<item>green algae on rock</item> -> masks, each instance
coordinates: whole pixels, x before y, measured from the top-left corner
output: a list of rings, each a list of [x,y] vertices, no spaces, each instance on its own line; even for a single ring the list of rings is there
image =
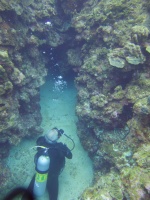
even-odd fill
[[[80,199],[86,199],[101,200],[105,200],[107,199],[112,200],[114,197],[117,200],[121,200],[123,199],[123,195],[122,184],[120,178],[116,172],[112,170],[109,175],[101,176],[97,182],[96,182],[95,186],[90,188],[84,192]]]
[[[108,58],[110,65],[111,65],[118,68],[123,68],[125,65],[125,60],[123,58],[115,57],[110,54],[109,53]]]
[[[147,52],[150,53],[150,46],[147,46],[146,49]]]
[[[128,63],[135,65],[137,65],[144,62],[146,60],[144,59],[130,56],[127,56],[126,59]]]

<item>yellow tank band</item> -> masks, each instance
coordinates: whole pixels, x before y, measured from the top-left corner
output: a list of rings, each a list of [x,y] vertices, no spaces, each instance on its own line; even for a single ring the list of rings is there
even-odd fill
[[[45,182],[47,180],[48,174],[49,173],[43,174],[41,174],[37,172],[36,175],[35,180],[38,182]]]

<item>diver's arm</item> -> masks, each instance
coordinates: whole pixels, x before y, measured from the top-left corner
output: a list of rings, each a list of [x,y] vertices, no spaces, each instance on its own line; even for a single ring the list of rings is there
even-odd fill
[[[72,154],[70,150],[65,144],[59,143],[58,142],[58,147],[63,154],[63,155],[69,159],[72,159]]]
[[[72,153],[68,147],[66,146],[67,147],[66,156],[68,159],[72,159]]]

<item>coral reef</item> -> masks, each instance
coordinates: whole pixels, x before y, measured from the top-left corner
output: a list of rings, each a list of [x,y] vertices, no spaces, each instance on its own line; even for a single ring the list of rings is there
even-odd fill
[[[21,0],[6,1],[2,0],[0,3],[0,24],[1,28],[0,35],[0,146],[4,147],[0,154],[0,158],[4,158],[8,155],[10,146],[19,143],[23,137],[33,137],[43,132],[40,127],[41,119],[39,101],[39,88],[44,82],[44,78],[47,74],[47,68],[51,70],[54,65],[62,74],[66,74],[70,71],[74,71],[76,75],[75,83],[78,91],[78,100],[76,108],[76,112],[79,120],[78,125],[78,134],[84,147],[88,152],[93,161],[95,173],[95,178],[92,186],[84,192],[80,199],[106,199],[111,200],[115,199],[119,200],[123,199],[138,200],[150,198],[149,150],[150,134],[150,25],[150,4],[148,0],[134,0],[130,1],[126,0],[85,0],[60,0],[56,1],[52,0],[47,0],[39,1],[29,0],[25,1]]]
[[[78,103],[76,107],[76,112],[79,118],[78,129],[78,133],[83,145],[93,160],[95,172],[95,184],[84,192],[81,199],[149,199],[150,197],[148,188],[150,183],[149,180],[149,162],[148,147],[150,140],[150,117],[149,94],[150,96],[149,77],[150,72],[149,63],[150,58],[149,49],[149,36],[150,32],[149,25],[149,9],[147,9],[148,2],[139,0],[127,1],[125,0],[121,1],[115,0],[111,1],[86,1],[83,6],[80,12],[74,14],[72,21],[72,25],[77,32],[75,39],[78,42],[84,41],[81,50],[82,64],[78,72],[76,79],[76,83],[78,91]],[[114,196],[112,190],[116,191]],[[112,180],[108,183],[111,176]],[[114,189],[112,186],[114,180]]]
[[[56,13],[56,6],[54,0],[41,2],[39,1],[35,2],[34,0],[23,1],[14,0],[16,1],[0,1],[0,24],[1,28],[0,37],[0,123],[0,145],[7,144],[6,149],[9,149],[10,145],[17,145],[24,136],[35,136],[40,133],[42,133],[42,129],[40,128],[41,118],[39,102],[39,88],[44,82],[44,78],[47,74],[47,70],[45,66],[48,62],[47,58],[43,56],[42,46],[48,43],[50,48],[53,46],[58,46],[63,43],[66,34],[58,34],[51,21],[51,17],[54,24],[58,24],[58,17],[55,17]],[[59,26],[62,27],[62,22],[60,19]],[[5,155],[0,153],[1,156]]]
[[[0,154],[0,157],[5,157],[11,145],[17,145],[23,137],[30,136],[35,136],[38,134],[42,133],[42,129],[40,128],[41,118],[39,100],[39,88],[44,82],[44,78],[47,74],[47,69],[44,67],[48,60],[43,56],[43,52],[38,48],[47,42],[42,34],[45,32],[47,40],[52,43],[54,39],[50,39],[50,32],[51,26],[47,22],[51,16],[55,16],[55,1],[45,1],[45,4],[40,2],[36,3],[32,0],[26,1],[17,1],[0,1],[0,24],[1,28],[0,35],[0,144],[3,148]],[[55,46],[59,45],[64,40],[60,41],[61,35],[54,45]],[[53,35],[56,35],[53,29]],[[49,33],[49,39],[47,38]]]
[[[55,16],[56,9],[54,1],[37,1],[31,0],[23,1],[17,0],[3,1],[0,1],[0,24],[1,28],[0,33],[0,151],[0,159],[2,160],[0,163],[0,182],[1,196],[3,191],[8,192],[10,184],[14,184],[13,182],[9,183],[8,178],[11,177],[9,170],[2,159],[8,156],[11,146],[16,145],[25,137],[35,137],[43,132],[42,128],[40,126],[42,118],[41,117],[39,100],[40,101],[39,87],[44,83],[44,79],[47,74],[47,70],[45,66],[48,61],[40,47],[48,42],[51,43],[49,48],[51,48],[51,44],[55,46],[62,44],[64,39],[64,34],[58,34],[51,26],[50,19]]]
[[[59,48],[63,49],[66,43],[72,39],[69,35],[70,20],[64,20],[66,16],[63,17],[63,8],[59,6],[59,2],[52,0],[43,0],[42,2],[38,0],[29,0],[25,1],[21,0],[2,0],[0,3],[0,24],[1,28],[0,33],[0,151],[0,159],[4,159],[9,155],[9,151],[13,145],[18,145],[24,137],[33,138],[43,133],[43,129],[40,126],[42,120],[40,110],[40,87],[45,81],[45,77],[53,65],[57,64],[55,60],[59,60],[57,53],[55,51],[59,52]],[[9,191],[8,177],[3,177],[3,173],[0,173],[0,185],[5,187],[4,193]],[[65,55],[64,64],[59,65],[64,67],[66,62],[69,65],[67,59],[67,52],[72,47],[67,47],[65,50]],[[76,50],[77,54],[73,52],[77,61],[79,56]],[[7,166],[4,165],[3,172],[7,171]],[[13,185],[13,177],[11,182]],[[77,63],[80,65],[81,61]],[[61,57],[60,62],[63,60]],[[72,70],[72,65],[70,69]]]

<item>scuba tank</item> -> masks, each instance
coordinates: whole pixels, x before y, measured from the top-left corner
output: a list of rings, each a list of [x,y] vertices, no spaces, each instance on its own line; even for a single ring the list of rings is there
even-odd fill
[[[50,163],[50,159],[47,152],[48,150],[47,148],[44,152],[44,154],[39,157],[36,164],[36,171],[35,180],[33,188],[33,194],[38,197],[42,196],[45,193],[47,181],[48,176],[48,172]]]

